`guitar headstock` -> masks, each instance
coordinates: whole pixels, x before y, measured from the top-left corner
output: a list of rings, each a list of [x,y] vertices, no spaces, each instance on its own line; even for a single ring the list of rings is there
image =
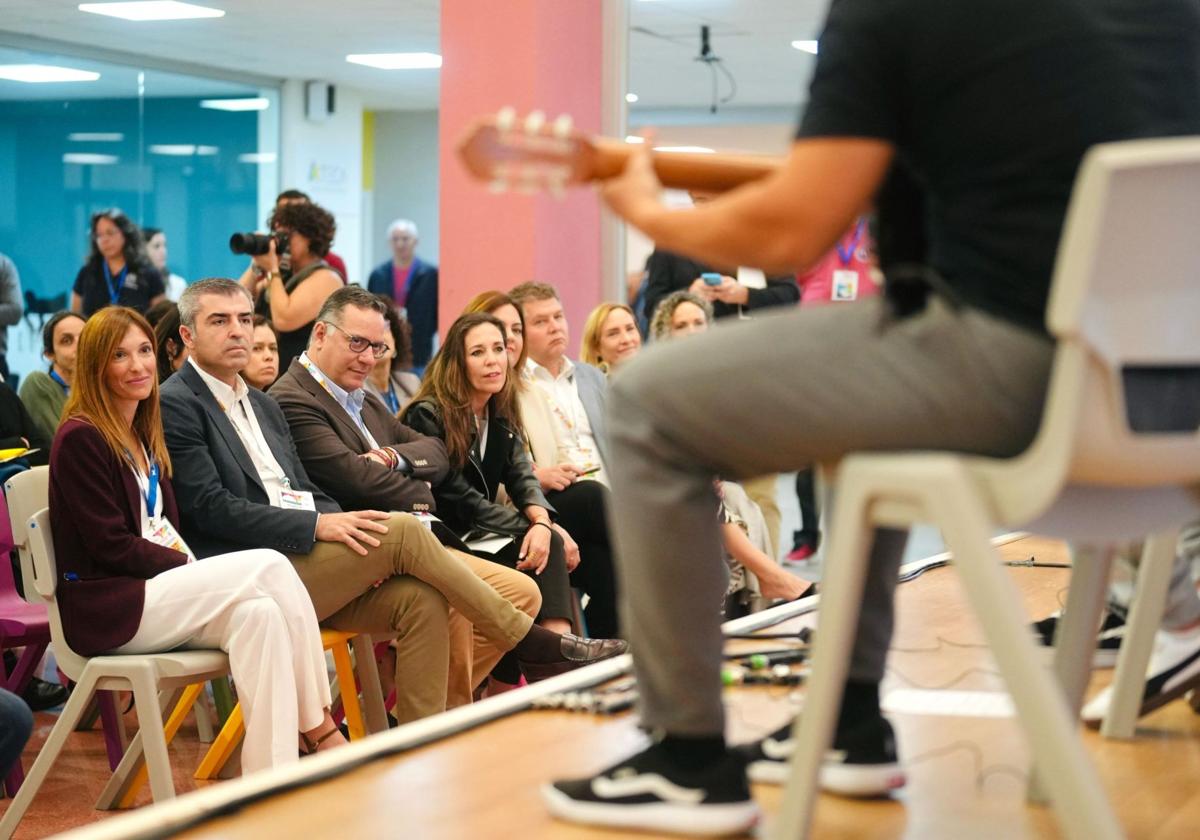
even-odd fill
[[[504,108],[493,117],[480,120],[466,134],[458,147],[459,156],[469,171],[477,178],[487,182],[492,192],[502,192],[512,188],[525,193],[546,190],[560,196],[568,185],[589,181],[595,174],[596,148],[589,139],[574,129],[570,116],[564,115],[548,122],[543,112],[535,111],[519,120],[513,108]]]

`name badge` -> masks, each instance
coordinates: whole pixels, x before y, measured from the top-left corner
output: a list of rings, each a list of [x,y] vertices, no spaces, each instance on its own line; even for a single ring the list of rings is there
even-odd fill
[[[196,557],[169,520],[164,517],[157,517],[150,520],[142,536],[154,544],[169,548],[188,555],[188,562],[194,562]]]
[[[415,510],[410,514],[416,518],[424,524],[426,528],[432,530],[433,524],[442,521],[433,514],[426,512]]]
[[[280,506],[284,509],[303,510],[316,511],[315,502],[312,492],[284,488],[280,490]]]
[[[834,270],[833,275],[833,280],[831,292],[831,301],[853,301],[857,299],[859,282],[859,276],[857,271],[849,270]]]

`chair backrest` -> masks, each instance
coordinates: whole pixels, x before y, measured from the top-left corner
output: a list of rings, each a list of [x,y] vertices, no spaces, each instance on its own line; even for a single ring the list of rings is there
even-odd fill
[[[48,508],[43,508],[27,520],[28,545],[32,560],[32,577],[26,581],[27,588],[37,593],[46,605],[49,619],[51,636],[58,665],[71,679],[79,679],[88,659],[75,653],[66,642],[56,598],[57,568]]]
[[[26,600],[34,603],[38,601],[32,590],[33,566],[28,544],[27,523],[34,514],[48,506],[49,467],[40,466],[10,476],[4,485],[10,516],[13,541],[20,558]]]
[[[996,502],[1018,522],[1043,511],[1066,482],[1125,487],[1200,485],[1200,270],[1200,238],[1193,229],[1200,216],[1200,136],[1100,144],[1089,151],[1080,166],[1060,240],[1046,322],[1058,345],[1041,428],[1036,441],[1025,454],[993,469],[1010,474]]]

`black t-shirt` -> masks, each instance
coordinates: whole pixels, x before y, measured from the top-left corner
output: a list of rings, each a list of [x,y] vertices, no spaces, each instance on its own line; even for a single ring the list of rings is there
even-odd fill
[[[1200,134],[1200,2],[1184,0],[833,0],[798,137],[869,137],[891,141],[923,186],[927,261],[961,301],[1037,330],[1044,330],[1044,315],[1057,243],[1076,171],[1086,149],[1099,142],[1146,137]]]
[[[150,265],[142,263],[129,266],[121,285],[116,303],[144,313],[149,306],[152,299],[165,293],[164,281],[160,273]],[[111,291],[100,262],[89,260],[78,273],[72,290],[82,297],[82,312],[85,318],[102,308],[112,304]]]

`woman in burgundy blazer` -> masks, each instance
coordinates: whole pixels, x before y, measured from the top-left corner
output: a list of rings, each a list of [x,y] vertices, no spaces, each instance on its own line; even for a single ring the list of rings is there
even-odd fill
[[[107,307],[90,317],[80,336],[75,378],[50,458],[49,507],[59,575],[57,596],[67,642],[82,655],[150,653],[178,648],[226,650],[247,724],[242,760],[244,773],[296,761],[298,730],[311,750],[345,743],[328,713],[330,697],[319,630],[311,601],[288,560],[276,551],[257,549],[221,555],[198,562],[178,534],[179,515],[170,479],[171,469],[159,413],[153,332],[142,316],[126,307]]]

